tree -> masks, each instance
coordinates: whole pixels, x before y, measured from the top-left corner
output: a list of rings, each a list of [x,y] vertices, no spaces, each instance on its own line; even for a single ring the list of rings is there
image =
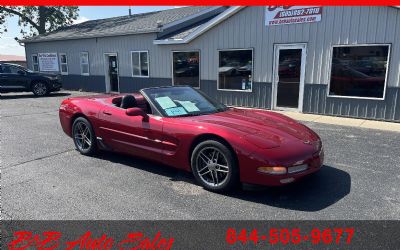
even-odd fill
[[[73,6],[4,6],[0,6],[0,35],[8,30],[7,29],[5,21],[10,17],[15,16],[19,18],[18,24],[21,28],[20,32],[23,38],[34,36],[39,34],[43,34],[47,32],[53,31],[59,28],[70,25],[78,18],[79,7]]]

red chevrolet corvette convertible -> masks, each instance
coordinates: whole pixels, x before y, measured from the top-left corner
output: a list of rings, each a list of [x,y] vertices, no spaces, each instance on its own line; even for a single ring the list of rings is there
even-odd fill
[[[181,169],[192,172],[197,180],[204,188],[214,191],[227,191],[237,186],[240,182],[274,186],[288,184],[319,170],[323,163],[324,152],[319,136],[306,126],[278,113],[267,111],[226,107],[197,90],[186,86],[143,88],[139,93],[127,94],[114,94],[69,98],[63,101],[59,110],[60,121],[64,132],[72,138],[78,151],[85,155],[93,154],[99,150],[110,150],[160,162]]]

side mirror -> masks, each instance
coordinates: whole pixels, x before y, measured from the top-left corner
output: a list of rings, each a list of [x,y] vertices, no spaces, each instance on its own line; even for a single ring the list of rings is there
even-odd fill
[[[144,122],[148,122],[149,121],[149,117],[147,113],[145,113],[142,109],[138,108],[129,108],[126,110],[126,114],[129,116],[141,116],[144,118],[142,119]]]
[[[25,72],[21,70],[19,70],[16,72],[20,75],[25,75]]]

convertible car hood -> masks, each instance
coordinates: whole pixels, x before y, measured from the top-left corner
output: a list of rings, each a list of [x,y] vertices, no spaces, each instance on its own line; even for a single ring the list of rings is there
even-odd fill
[[[266,140],[277,145],[280,145],[289,141],[293,142],[294,141],[314,141],[318,139],[317,135],[303,125],[290,118],[274,112],[258,110],[242,109],[233,108],[226,111],[210,115],[200,116],[197,117],[197,121],[203,123],[214,124],[232,129],[238,131],[238,135],[240,134],[245,137],[253,137],[254,140]]]

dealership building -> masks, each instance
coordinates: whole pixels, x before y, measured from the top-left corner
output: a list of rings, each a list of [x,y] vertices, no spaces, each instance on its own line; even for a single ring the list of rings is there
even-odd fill
[[[400,9],[396,7],[271,6],[267,7],[189,7],[89,21],[24,40],[28,67],[35,71],[62,73],[64,88],[101,92],[133,92],[143,88],[170,85],[190,85],[228,105],[278,110],[291,110],[299,112],[393,121],[400,122]]]

